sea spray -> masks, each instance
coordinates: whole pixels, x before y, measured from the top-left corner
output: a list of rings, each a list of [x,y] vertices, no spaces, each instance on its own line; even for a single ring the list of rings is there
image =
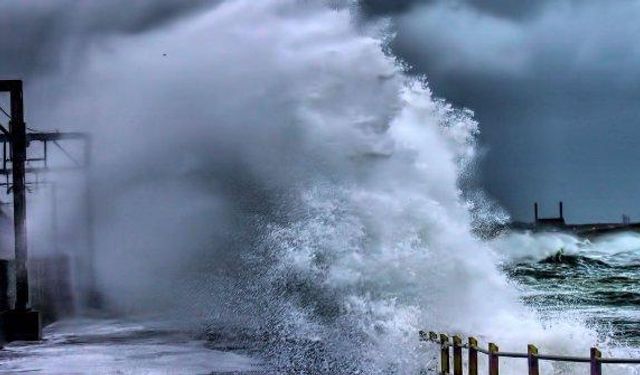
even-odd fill
[[[458,183],[476,154],[475,142],[478,126],[469,111],[461,111],[434,97],[423,79],[408,78],[393,57],[384,53],[379,29],[371,32],[356,26],[350,8],[331,8],[320,2],[287,0],[225,1],[204,14],[150,32],[95,41],[71,79],[72,88],[63,92],[47,121],[75,128],[91,125],[96,141],[96,193],[98,210],[98,263],[101,285],[112,306],[127,312],[161,311],[207,329],[212,338],[232,336],[258,349],[276,371],[315,374],[414,374],[429,365],[434,348],[419,344],[417,332],[423,328],[477,337],[498,342],[504,350],[523,350],[528,342],[536,342],[543,352],[582,354],[596,341],[595,333],[574,322],[562,321],[543,326],[536,313],[519,302],[520,295],[498,268],[499,258],[490,245],[472,235],[472,215]],[[526,364],[504,361],[504,374],[521,374]]]
[[[636,287],[640,279],[638,264],[640,260],[640,236],[633,232],[610,234],[589,239],[578,237],[569,233],[547,232],[514,231],[503,235],[491,241],[491,245],[500,255],[503,269],[521,290],[524,302],[538,311],[544,324],[555,324],[559,321],[575,321],[591,328],[599,334],[601,348],[608,357],[639,357],[638,346],[640,340],[636,328],[640,319],[637,312],[637,306],[640,302]],[[606,370],[621,373],[638,373],[638,369],[632,366],[610,366]]]

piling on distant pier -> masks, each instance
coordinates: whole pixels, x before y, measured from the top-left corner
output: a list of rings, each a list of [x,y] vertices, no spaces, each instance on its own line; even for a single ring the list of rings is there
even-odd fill
[[[539,214],[539,207],[538,202],[534,203],[534,216],[535,220],[534,223],[536,227],[552,227],[561,228],[566,227],[566,222],[564,216],[564,208],[563,203],[561,200],[558,205],[559,209],[559,217],[553,217],[541,218]]]

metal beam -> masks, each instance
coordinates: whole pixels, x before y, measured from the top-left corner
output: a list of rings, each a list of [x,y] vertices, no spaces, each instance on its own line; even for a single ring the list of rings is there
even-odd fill
[[[34,173],[78,169],[87,167],[90,161],[91,138],[88,134],[79,132],[38,132],[26,133],[27,128],[24,119],[22,80],[0,80],[0,92],[9,92],[11,100],[11,118],[8,131],[0,132],[0,143],[4,143],[4,162],[0,170],[0,175],[7,176],[7,185],[9,184],[8,176],[12,175],[12,183],[11,190],[13,194],[15,242],[16,287],[15,311],[29,311],[29,292],[27,266],[26,196],[26,173]],[[56,142],[63,140],[79,140],[84,141],[84,165],[76,162],[77,167],[48,168],[46,160],[47,142],[51,142],[58,146],[70,159],[75,160]],[[88,287],[90,298],[95,306],[99,301],[96,289],[93,270],[94,253],[93,246],[93,218],[90,185],[87,181],[87,189],[88,230],[87,237],[89,252],[87,259]],[[43,142],[45,155],[44,168],[26,168],[27,156],[27,149],[30,142]],[[10,155],[11,168],[7,168],[6,144],[10,144],[11,156]]]
[[[25,162],[36,161],[44,161],[44,167],[26,167],[26,173],[40,173],[44,172],[70,170],[87,167],[89,162],[88,156],[90,152],[86,151],[90,148],[91,138],[89,134],[81,132],[38,132],[34,133],[26,133],[27,148],[30,142],[43,142],[45,154],[43,158],[26,159]],[[76,167],[63,167],[49,168],[47,162],[47,142],[51,142],[55,145],[72,161],[76,164]],[[79,140],[84,142],[84,164],[78,161],[70,154],[65,151],[57,142],[63,140]],[[0,134],[0,143],[5,144],[4,155],[4,162],[0,169],[0,175],[8,175],[13,173],[13,168],[7,168],[7,162],[12,162],[12,159],[7,159],[6,144],[11,144],[11,134]]]
[[[29,174],[30,173],[44,173],[57,172],[76,171],[84,168],[84,166],[65,166],[63,167],[29,167],[25,168],[25,173]],[[11,168],[4,169],[0,168],[0,175],[10,175],[13,173],[13,169]]]
[[[13,200],[14,214],[15,255],[16,277],[16,293],[15,310],[27,311],[29,303],[29,293],[27,263],[28,252],[27,247],[25,167],[27,142],[26,135],[26,126],[24,120],[24,109],[22,85],[22,81],[16,80],[0,81],[0,91],[6,91],[10,92],[11,112],[11,119],[9,123],[10,141],[12,160]]]
[[[0,80],[0,92],[11,92],[15,90],[19,90],[22,91],[22,81],[20,80]]]
[[[87,133],[77,132],[38,132],[34,133],[27,133],[26,138],[28,142],[35,141],[47,141],[70,140],[85,140],[89,139],[89,135]],[[10,142],[10,135],[4,134],[0,134],[0,142]]]

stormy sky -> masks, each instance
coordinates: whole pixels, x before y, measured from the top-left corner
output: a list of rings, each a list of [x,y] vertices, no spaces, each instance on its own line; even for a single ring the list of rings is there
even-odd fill
[[[47,74],[56,69],[72,69],[75,63],[82,63],[82,53],[94,40],[114,34],[133,34],[148,31],[165,25],[208,5],[216,4],[217,0],[138,0],[134,1],[122,0],[96,1],[63,0],[41,1],[24,1],[11,0],[0,2],[0,47],[2,54],[0,61],[0,77],[20,77],[27,79]]]
[[[640,175],[636,172],[640,164],[640,108],[636,102],[640,97],[640,1],[570,0],[515,1],[511,0],[360,0],[367,19],[390,17],[396,36],[391,45],[392,51],[408,63],[413,73],[426,75],[434,92],[458,106],[472,108],[480,122],[483,157],[478,175],[480,185],[518,220],[530,219],[532,202],[540,201],[543,214],[554,214],[556,201],[564,199],[568,221],[618,220],[623,212],[640,220],[640,201],[636,199],[640,186]],[[115,34],[147,32],[210,6],[218,1],[146,0],[132,2],[127,0],[95,1],[60,0],[46,2],[0,1],[0,78],[36,79],[54,70],[73,75],[74,64],[82,64],[83,54],[95,39]]]
[[[528,220],[532,217],[531,203],[540,200],[543,215],[555,215],[556,201],[565,200],[567,220],[574,222],[597,220],[618,221],[622,212],[640,220],[640,176],[637,171],[640,164],[640,38],[640,1],[557,0],[549,1],[476,0],[462,1],[400,1],[368,0],[366,9],[371,17],[391,15],[397,35],[392,45],[393,51],[411,65],[414,73],[426,75],[434,92],[457,105],[473,109],[481,125],[484,156],[479,173],[481,185],[517,219]]]

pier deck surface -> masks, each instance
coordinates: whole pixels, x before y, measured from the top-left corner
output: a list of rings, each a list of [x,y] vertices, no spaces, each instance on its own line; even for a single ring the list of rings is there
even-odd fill
[[[203,341],[197,340],[187,333],[168,329],[155,323],[140,321],[125,321],[113,319],[79,319],[59,322],[45,328],[45,340],[39,343],[11,343],[0,351],[0,374],[28,373],[33,374],[218,374],[261,374],[259,361],[241,353],[226,352],[208,349]]]

